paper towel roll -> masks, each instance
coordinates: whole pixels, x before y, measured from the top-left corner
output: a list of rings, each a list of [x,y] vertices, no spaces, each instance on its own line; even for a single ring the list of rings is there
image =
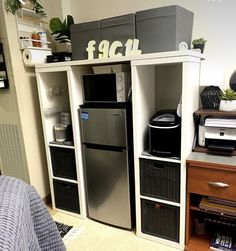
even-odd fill
[[[25,49],[23,52],[23,61],[25,65],[26,66],[30,67],[31,66],[35,66],[35,64],[41,64],[46,62],[46,59],[47,55],[51,55],[52,54],[51,50],[35,49]]]

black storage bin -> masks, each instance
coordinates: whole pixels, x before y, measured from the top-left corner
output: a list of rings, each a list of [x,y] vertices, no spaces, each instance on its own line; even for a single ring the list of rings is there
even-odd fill
[[[97,58],[98,51],[97,49],[99,44],[101,40],[100,23],[100,21],[93,21],[89,22],[82,23],[76,24],[74,24],[70,26],[71,35],[72,55],[72,60],[75,60],[88,59],[88,55],[86,49],[90,40],[95,40],[96,42],[94,54],[94,58]]]
[[[133,39],[136,37],[135,26],[135,14],[131,13],[133,14],[130,14],[119,16],[103,19],[101,21],[101,40],[107,40],[111,43],[118,40],[122,42],[123,46],[123,48],[117,48],[116,52],[118,53],[119,52],[123,54],[124,56],[125,48],[125,44],[128,39]]]
[[[76,184],[63,181],[55,180],[54,178],[53,183],[55,200],[55,203],[57,208],[76,213],[80,213],[79,199],[78,190],[78,185]]]
[[[164,199],[176,202],[180,202],[180,164],[176,163],[169,162],[157,161],[145,159],[140,159],[140,185],[141,195]]]
[[[177,242],[179,242],[179,208],[174,206],[164,204],[156,202],[146,200],[142,199],[141,202],[141,228],[142,232],[151,235],[169,240]]]
[[[136,29],[137,37],[140,42],[140,48],[143,53],[149,53],[167,51],[173,51],[178,50],[178,46],[180,42],[186,42],[190,49],[191,45],[192,32],[193,20],[193,13],[188,10],[176,5],[166,6],[158,8],[143,10],[136,13]]]
[[[57,177],[67,178],[70,179],[77,180],[76,166],[75,159],[74,149],[71,149],[59,147],[51,147],[53,146],[50,147],[51,159],[52,163],[53,175]]]

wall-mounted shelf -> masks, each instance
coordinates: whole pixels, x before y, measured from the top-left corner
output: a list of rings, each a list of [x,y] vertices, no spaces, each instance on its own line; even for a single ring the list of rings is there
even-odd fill
[[[23,49],[23,50],[27,48],[30,49],[45,50],[51,50],[51,48],[48,48],[44,46],[45,44],[47,47],[49,43],[50,44],[52,43],[48,41],[38,40],[33,39],[29,38],[20,37],[20,44],[21,48],[19,49]],[[37,42],[43,44],[43,45],[42,47],[36,47],[32,46],[33,42]]]
[[[23,8],[16,12],[16,21],[17,25],[18,35],[20,46],[21,49],[32,47],[32,42],[36,40],[31,39],[33,32],[45,32],[43,25],[47,23],[45,19],[42,15],[36,13],[32,10]],[[37,42],[42,42],[45,46],[43,46],[42,45],[42,49],[52,42],[46,41],[37,40]],[[36,48],[38,47],[34,47],[32,48]]]
[[[33,10],[25,8],[22,8],[18,10],[17,13],[21,18],[30,18],[34,20],[36,20],[42,22],[44,17],[40,14],[37,13]],[[44,22],[46,22],[45,20]]]
[[[7,89],[9,88],[9,84],[7,72],[7,68],[6,68],[4,52],[2,43],[0,43],[0,89]]]

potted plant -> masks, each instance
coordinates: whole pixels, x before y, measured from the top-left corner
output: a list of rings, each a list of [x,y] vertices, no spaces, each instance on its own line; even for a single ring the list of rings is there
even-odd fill
[[[4,7],[7,13],[10,13],[14,15],[17,10],[23,8],[24,6],[27,2],[31,4],[32,6],[32,10],[36,11],[34,12],[38,14],[39,14],[43,17],[47,15],[44,11],[44,9],[42,5],[40,4],[38,0],[5,0],[4,3]]]
[[[236,111],[236,92],[230,88],[226,88],[228,89],[224,89],[223,92],[220,97],[220,105],[219,110],[224,111]]]
[[[192,44],[194,49],[200,49],[201,51],[201,53],[203,53],[205,45],[205,44],[207,40],[206,40],[202,38],[199,38],[194,40],[193,39]]]
[[[67,15],[67,16],[63,22],[57,17],[52,18],[50,21],[49,26],[52,32],[52,35],[57,35],[54,37],[56,41],[59,41],[59,43],[64,43],[68,42],[71,43],[70,26],[70,25],[74,24],[74,21],[72,16],[71,15]]]
[[[52,18],[50,21],[49,26],[52,32],[51,34],[54,35],[54,39],[60,43],[58,44],[65,44],[65,45],[63,48],[59,48],[58,50],[58,46],[57,44],[57,51],[59,50],[62,51],[66,51],[64,50],[71,52],[71,38],[70,29],[70,25],[74,24],[74,20],[72,16],[71,15],[67,15],[63,22],[57,17]],[[66,46],[66,49],[65,47]]]

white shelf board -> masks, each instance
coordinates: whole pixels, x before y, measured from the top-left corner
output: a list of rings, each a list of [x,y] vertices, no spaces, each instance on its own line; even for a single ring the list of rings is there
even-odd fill
[[[25,49],[32,49],[37,50],[48,51],[52,51],[52,49],[50,48],[36,47],[31,46],[27,47],[21,47],[20,49],[24,50]],[[40,40],[36,40],[39,42],[40,42]]]
[[[147,196],[140,195],[140,198],[143,199],[155,202],[159,202],[160,203],[174,206],[179,207],[180,207],[180,203],[167,200],[160,199]]]
[[[79,181],[66,178],[63,178],[55,176],[52,176],[53,181],[54,180],[58,180],[67,182],[75,184],[78,184],[78,182]]]
[[[205,59],[204,55],[200,53],[197,51],[189,50],[185,50],[187,51],[173,51],[163,52],[144,54],[139,55],[130,57],[126,56],[110,58],[102,59],[97,59],[87,60],[89,59],[81,60],[74,60],[67,62],[50,63],[46,64],[39,64],[35,66],[37,69],[42,68],[47,68],[51,67],[53,68],[63,66],[71,66],[88,65],[105,64],[123,62],[127,62],[131,61],[131,65],[135,65],[144,64],[140,61],[143,60],[150,60],[152,59],[156,61],[160,60],[166,60],[162,63],[180,62],[184,62],[185,60],[190,61],[192,58],[192,61],[199,61]]]
[[[40,20],[45,17],[43,17],[43,16],[37,13],[33,10],[25,8],[20,8],[22,9],[17,10],[17,15],[18,13],[19,17],[25,17],[23,16],[27,17]]]
[[[73,146],[61,144],[53,143],[49,143],[49,147],[50,146],[61,148],[74,149],[76,148]]]
[[[167,162],[178,163],[179,163],[180,165],[181,161],[180,159],[168,158],[154,156],[150,155],[140,154],[138,157],[140,158],[152,160]]]

